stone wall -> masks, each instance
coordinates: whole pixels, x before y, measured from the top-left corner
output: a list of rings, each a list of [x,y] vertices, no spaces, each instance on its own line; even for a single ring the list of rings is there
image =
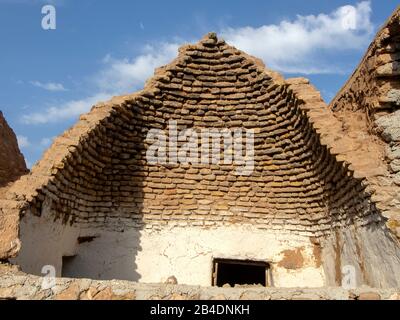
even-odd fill
[[[289,289],[250,287],[223,288],[191,286],[167,284],[142,284],[125,281],[98,281],[86,279],[75,280],[77,279],[57,278],[54,287],[47,289],[48,282],[43,278],[22,273],[0,265],[0,299],[43,300],[195,300],[312,300],[400,300],[400,293],[398,289],[375,289],[366,287],[349,290],[336,287],[314,288],[306,288],[302,289],[296,288]]]

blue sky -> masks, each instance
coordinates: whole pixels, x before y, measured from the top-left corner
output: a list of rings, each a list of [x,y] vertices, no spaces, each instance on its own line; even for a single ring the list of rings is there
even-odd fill
[[[29,166],[39,160],[44,150],[48,148],[53,138],[75,123],[80,113],[87,112],[95,102],[107,100],[111,96],[133,92],[142,88],[145,80],[152,75],[154,67],[168,63],[176,56],[178,46],[183,43],[196,41],[209,31],[214,31],[238,48],[263,59],[266,65],[282,73],[285,77],[302,76],[308,77],[328,102],[345,82],[358,63],[378,29],[398,5],[398,1],[341,1],[337,0],[327,1],[314,0],[300,1],[231,1],[198,1],[58,0],[0,0],[0,109],[18,136],[20,146]],[[41,9],[47,3],[55,6],[57,23],[56,30],[42,30],[41,23],[43,16]]]

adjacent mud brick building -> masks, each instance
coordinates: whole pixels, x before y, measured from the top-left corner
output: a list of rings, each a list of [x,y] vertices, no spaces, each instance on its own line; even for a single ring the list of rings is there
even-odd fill
[[[59,277],[103,279],[121,279],[149,283],[158,283],[177,279],[178,283],[204,286],[245,283],[279,287],[308,287],[341,286],[343,270],[354,270],[356,285],[383,288],[400,286],[400,265],[399,228],[400,206],[398,177],[400,169],[398,108],[399,36],[399,11],[396,11],[377,36],[357,70],[329,107],[323,102],[318,91],[304,78],[286,79],[268,69],[258,60],[230,46],[211,32],[198,43],[180,48],[179,55],[171,64],[157,69],[142,91],[97,105],[74,126],[57,139],[28,175],[22,177],[10,187],[1,203],[0,226],[7,237],[0,236],[0,258],[20,265],[24,272],[40,275],[43,265],[54,265]],[[236,174],[238,163],[170,162],[149,162],[146,154],[151,146],[147,137],[152,130],[162,130],[171,139],[168,125],[176,122],[178,132],[188,129],[229,130],[243,129],[254,133],[254,167],[243,175]],[[175,146],[179,150],[187,141],[178,139]],[[13,226],[2,221],[14,221]]]
[[[7,123],[1,111],[0,112],[0,195],[2,188],[4,188],[10,183],[18,179],[22,175],[28,173],[23,155],[20,152],[18,146],[17,139],[14,133]]]
[[[5,194],[11,183],[16,180],[21,176],[28,173],[24,158],[19,149],[16,136],[12,129],[8,125],[1,111],[0,112],[0,199],[5,197]],[[3,210],[3,206],[1,203],[0,208],[0,260],[8,257],[14,254],[13,248],[18,242],[16,236],[18,232],[19,224],[19,216],[14,214],[9,214]]]

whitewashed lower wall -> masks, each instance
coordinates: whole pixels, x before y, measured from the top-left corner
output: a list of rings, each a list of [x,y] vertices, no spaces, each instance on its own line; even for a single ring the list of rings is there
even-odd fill
[[[234,225],[208,229],[200,227],[168,227],[160,230],[148,229],[132,229],[120,232],[90,228],[82,228],[62,224],[60,220],[54,221],[50,210],[44,207],[42,217],[36,217],[28,212],[22,220],[20,234],[22,245],[22,250],[14,262],[20,265],[24,272],[40,275],[43,265],[55,265],[58,276],[61,276],[62,256],[76,256],[68,270],[67,276],[107,280],[112,279],[119,279],[150,283],[164,282],[169,276],[175,276],[180,284],[211,286],[212,262],[213,258],[250,259],[271,262],[273,283],[274,287],[320,287],[324,285],[324,272],[322,266],[318,266],[310,239],[306,237],[291,236],[287,234],[258,229],[249,225]],[[301,265],[288,269],[280,263],[289,250],[297,250],[301,256]],[[78,244],[78,237],[94,236],[93,241]]]

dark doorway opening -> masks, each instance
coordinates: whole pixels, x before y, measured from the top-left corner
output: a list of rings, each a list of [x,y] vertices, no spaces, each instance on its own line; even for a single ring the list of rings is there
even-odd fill
[[[213,285],[221,287],[228,283],[232,288],[236,285],[256,285],[269,286],[269,271],[270,267],[269,263],[265,262],[246,260],[218,259],[214,259],[213,264]]]
[[[74,264],[76,257],[76,255],[72,256],[63,256],[62,259],[62,272],[61,276],[64,277],[74,277],[74,274],[77,272],[74,272]]]

